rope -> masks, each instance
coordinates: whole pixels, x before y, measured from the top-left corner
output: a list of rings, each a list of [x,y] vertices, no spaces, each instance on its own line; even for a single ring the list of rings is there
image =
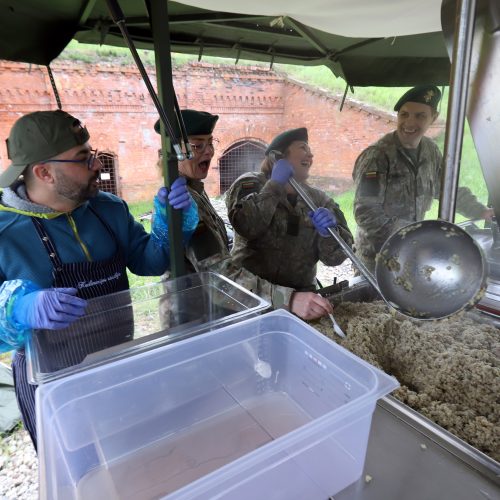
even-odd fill
[[[47,68],[50,81],[55,97],[57,104],[59,110],[62,110],[62,106],[59,94],[56,85],[53,75],[52,71],[49,65],[47,65]]]

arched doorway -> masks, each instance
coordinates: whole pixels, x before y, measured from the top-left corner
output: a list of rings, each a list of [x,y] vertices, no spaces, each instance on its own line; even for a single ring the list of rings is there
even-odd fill
[[[109,152],[103,152],[99,151],[97,156],[100,161],[102,165],[100,176],[100,190],[111,193],[118,196],[119,194],[116,167],[116,157],[113,153]]]
[[[267,146],[263,143],[255,140],[241,140],[228,147],[219,160],[220,186],[220,194],[224,193],[238,177],[244,173],[258,171],[261,163],[264,157],[264,152]]]

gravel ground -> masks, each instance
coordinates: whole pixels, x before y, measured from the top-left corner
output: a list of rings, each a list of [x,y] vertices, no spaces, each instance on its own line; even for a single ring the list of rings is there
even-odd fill
[[[28,434],[23,428],[15,431],[9,435],[0,439],[1,454],[0,459],[0,500],[33,500],[38,498],[38,465],[36,456]],[[351,264],[350,260],[346,260],[342,265],[335,268],[329,268],[321,264],[318,267],[318,278],[324,286],[332,284],[335,277],[340,281],[349,278],[352,274]],[[220,199],[212,199],[214,206],[224,220],[228,222],[224,200]]]
[[[35,452],[28,434],[25,430],[21,429],[14,432],[8,436],[1,439],[0,444],[1,449],[0,464],[0,499],[5,500],[34,500],[38,498],[38,466]]]

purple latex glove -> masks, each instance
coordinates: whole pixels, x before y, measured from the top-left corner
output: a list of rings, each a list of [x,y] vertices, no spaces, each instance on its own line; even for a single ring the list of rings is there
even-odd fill
[[[293,175],[294,171],[292,166],[287,160],[281,159],[274,164],[271,175],[271,179],[277,182],[282,185],[285,185],[288,181]]]
[[[21,297],[15,302],[12,314],[13,320],[25,327],[37,329],[60,329],[65,328],[84,315],[87,301],[75,296],[78,291],[74,288],[54,288],[41,290],[29,293]]]
[[[186,186],[186,179],[183,177],[178,177],[173,183],[169,191],[166,187],[161,187],[157,194],[157,196],[159,201],[162,206],[166,206],[167,201],[175,209],[186,209],[190,207],[191,203],[191,198],[188,190]]]
[[[322,207],[317,209],[313,213],[312,211],[308,214],[312,221],[316,229],[321,236],[325,237],[329,236],[328,228],[337,228],[337,221],[333,213],[329,210]]]

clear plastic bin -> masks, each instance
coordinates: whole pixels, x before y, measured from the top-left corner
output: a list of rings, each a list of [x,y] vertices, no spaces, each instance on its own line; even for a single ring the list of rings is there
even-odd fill
[[[189,275],[166,281],[160,282],[89,300],[86,315],[63,330],[36,330],[27,341],[27,363],[29,380],[33,383],[40,384],[116,359],[127,356],[222,326],[259,312],[269,307],[268,303],[237,284],[218,274],[209,272]]]
[[[40,493],[42,499],[134,499],[205,500],[214,498],[228,500],[272,499],[325,500],[358,479],[362,473],[372,415],[377,399],[398,387],[397,381],[350,353],[286,311],[274,311],[210,332],[42,385],[36,395],[39,443]]]

